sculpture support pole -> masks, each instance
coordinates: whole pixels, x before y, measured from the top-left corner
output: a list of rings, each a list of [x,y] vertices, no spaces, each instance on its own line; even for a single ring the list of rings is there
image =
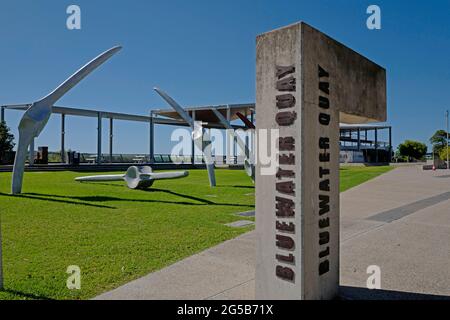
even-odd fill
[[[16,152],[13,172],[12,183],[12,194],[17,194],[21,193],[22,187],[23,176],[24,172],[26,157],[28,151],[28,147],[30,144],[32,138],[29,133],[23,130],[19,130],[19,141]]]
[[[35,139],[33,138],[30,143],[29,150],[29,166],[32,166],[34,164],[35,154]]]
[[[64,163],[66,162],[65,155],[65,114],[61,114],[61,152],[61,162]]]
[[[208,176],[210,184],[211,187],[215,187],[216,185],[214,162],[212,158],[212,144],[210,135],[207,129],[202,129],[203,131],[203,136],[198,139],[202,144],[202,151],[207,169]]]

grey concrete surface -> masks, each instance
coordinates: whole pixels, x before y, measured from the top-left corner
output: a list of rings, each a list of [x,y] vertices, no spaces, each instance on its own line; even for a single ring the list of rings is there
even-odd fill
[[[450,200],[442,195],[450,191],[450,177],[448,171],[422,171],[419,166],[401,167],[341,194],[341,267],[340,276],[341,294],[344,299],[450,299]],[[111,291],[100,295],[95,299],[255,299],[254,284],[256,241],[255,232],[251,232],[228,241]],[[369,265],[378,265],[381,270],[381,290],[365,290],[368,276],[366,270]],[[388,212],[397,212],[408,214],[394,215],[396,219],[372,219]]]
[[[226,224],[226,225],[231,227],[235,227],[239,228],[240,227],[244,227],[255,223],[253,221],[245,220],[239,220],[234,222]]]

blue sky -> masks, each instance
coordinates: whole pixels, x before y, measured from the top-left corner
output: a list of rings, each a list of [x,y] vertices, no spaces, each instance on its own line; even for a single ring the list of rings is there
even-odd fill
[[[123,50],[82,82],[59,101],[60,105],[148,115],[150,108],[166,107],[165,103],[151,90],[154,85],[163,88],[184,105],[198,105],[251,102],[255,100],[255,37],[259,34],[301,20],[308,23],[385,67],[388,73],[388,122],[393,128],[395,146],[406,138],[426,142],[436,129],[444,128],[444,111],[450,108],[450,1],[438,0],[428,1],[298,0],[294,1],[278,0],[177,1],[173,0],[95,1],[80,0],[66,1],[3,0],[0,5],[0,104],[31,102],[46,94],[81,66],[101,52],[117,44],[123,45]],[[144,124],[117,122],[115,126],[115,152],[128,153],[148,153],[148,127]],[[96,152],[96,119],[68,117],[66,128],[67,136],[66,147],[84,152]],[[59,117],[53,116],[48,125],[37,141],[37,145],[48,145],[51,150],[59,150]],[[80,5],[82,12],[82,30],[69,31],[66,27],[66,8],[71,4]],[[366,8],[372,4],[380,5],[382,12],[382,30],[371,31],[366,28]],[[157,127],[156,152],[170,151],[169,128]],[[6,111],[7,124],[16,132],[20,112]],[[104,152],[107,151],[107,123],[105,119],[104,126]]]

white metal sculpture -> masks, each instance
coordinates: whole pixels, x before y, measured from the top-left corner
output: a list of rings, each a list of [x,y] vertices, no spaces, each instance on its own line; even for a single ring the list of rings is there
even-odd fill
[[[165,92],[158,88],[154,88],[155,91],[177,112],[183,120],[185,120],[193,130],[192,134],[192,138],[195,144],[202,152],[204,156],[208,174],[209,181],[211,187],[215,187],[216,183],[214,167],[214,162],[212,158],[211,147],[211,143],[209,133],[203,127],[193,120],[191,116],[173,99]]]
[[[129,189],[143,189],[150,188],[156,180],[175,179],[186,177],[189,175],[188,171],[174,172],[170,172],[154,173],[151,167],[147,166],[130,166],[125,174],[113,175],[103,175],[80,177],[75,178],[76,181],[83,182],[115,181],[125,181]]]
[[[52,112],[53,105],[65,94],[94,70],[106,61],[122,48],[120,46],[116,46],[99,55],[80,69],[74,74],[66,80],[53,91],[43,98],[29,105],[28,109],[23,116],[19,125],[19,140],[14,165],[12,183],[12,194],[17,194],[21,193],[22,187],[23,176],[27,151],[34,138],[38,137],[41,132],[44,128],[48,121]]]
[[[255,181],[255,167],[253,159],[253,154],[251,154],[249,149],[248,147],[241,138],[240,136],[236,135],[235,134],[237,143],[242,150],[244,150],[245,154],[245,158],[244,163],[245,170],[248,176],[250,176],[253,182]],[[223,126],[228,130],[234,130],[231,124],[218,110],[213,108],[212,110]]]

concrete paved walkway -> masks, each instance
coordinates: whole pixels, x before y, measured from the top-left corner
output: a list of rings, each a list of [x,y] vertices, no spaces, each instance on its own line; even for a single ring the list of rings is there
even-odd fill
[[[450,297],[450,171],[422,171],[419,166],[401,167],[341,194],[341,293],[347,299],[372,298],[381,299],[388,298],[401,298],[410,299]],[[256,240],[254,231],[200,253],[99,296],[95,299],[254,299],[255,247]],[[367,278],[366,270],[369,265],[378,265],[381,269],[381,290],[376,292],[365,289]]]

